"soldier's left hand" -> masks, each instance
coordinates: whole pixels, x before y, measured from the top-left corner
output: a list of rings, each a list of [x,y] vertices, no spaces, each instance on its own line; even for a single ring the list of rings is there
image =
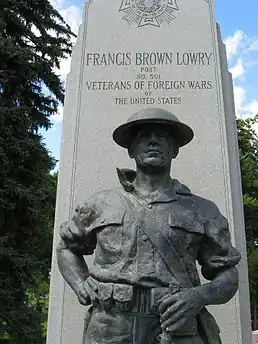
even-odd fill
[[[166,332],[173,332],[179,330],[189,319],[194,317],[206,306],[204,298],[196,288],[190,288],[192,289],[185,290],[172,295],[168,295],[162,299],[158,308],[161,318],[162,329],[166,330]]]

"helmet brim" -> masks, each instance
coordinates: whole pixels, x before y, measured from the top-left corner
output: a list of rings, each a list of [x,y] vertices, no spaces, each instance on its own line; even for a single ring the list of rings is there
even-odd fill
[[[164,119],[150,118],[146,119],[141,119],[126,123],[118,127],[113,133],[113,138],[116,143],[122,147],[129,148],[134,138],[139,131],[141,129],[147,124],[161,124],[165,125],[168,130],[175,141],[179,147],[184,146],[193,140],[194,134],[193,130],[190,127],[183,123]]]

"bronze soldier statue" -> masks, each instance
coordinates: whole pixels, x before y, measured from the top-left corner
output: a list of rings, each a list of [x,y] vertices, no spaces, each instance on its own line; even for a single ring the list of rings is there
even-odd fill
[[[57,249],[57,257],[60,270],[65,279],[77,295],[81,304],[90,306],[85,326],[83,344],[221,344],[219,329],[211,314],[206,310],[205,306],[224,304],[232,298],[238,289],[238,273],[236,266],[240,259],[240,254],[231,244],[228,223],[215,204],[192,193],[189,188],[170,177],[171,161],[177,157],[180,147],[189,143],[194,135],[192,129],[178,120],[171,112],[152,108],[143,110],[130,117],[127,123],[117,128],[113,134],[115,142],[128,150],[129,156],[136,161],[136,171],[128,170],[117,170],[121,186],[116,189],[98,193],[89,200],[77,207],[71,221],[63,224],[60,231],[61,240]],[[202,274],[209,282],[201,285],[195,262],[200,263]],[[89,270],[83,256],[95,254],[93,266]]]

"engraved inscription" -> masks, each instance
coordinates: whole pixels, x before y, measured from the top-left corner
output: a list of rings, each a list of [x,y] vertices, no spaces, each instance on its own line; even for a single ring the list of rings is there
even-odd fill
[[[129,66],[133,65],[138,66],[166,66],[170,65],[185,66],[197,66],[195,65],[203,66],[211,65],[212,55],[214,55],[210,52],[183,52],[179,53],[165,52],[141,52],[137,52],[134,54],[126,52],[106,53],[97,53],[88,52],[86,55],[86,65],[89,66],[99,67],[108,66]]]
[[[113,66],[116,68],[128,69],[128,67],[135,71],[131,76],[120,80],[113,76],[110,80],[106,79],[96,80],[94,79],[85,81],[86,89],[91,92],[116,92],[120,95],[111,95],[115,104],[120,106],[125,105],[174,105],[181,106],[184,102],[184,98],[190,92],[209,92],[213,87],[213,81],[203,79],[193,80],[190,78],[182,81],[179,77],[169,78],[166,73],[164,67],[175,68],[175,70],[194,69],[198,70],[208,68],[214,63],[213,53],[208,51],[190,51],[172,52],[166,51],[164,52],[87,52],[85,55],[85,61],[87,66],[94,69],[99,69]]]

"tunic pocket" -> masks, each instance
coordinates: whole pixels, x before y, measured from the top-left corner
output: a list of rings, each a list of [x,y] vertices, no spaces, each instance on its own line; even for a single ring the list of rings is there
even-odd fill
[[[204,226],[203,224],[198,218],[195,214],[190,213],[186,211],[186,213],[184,214],[179,214],[175,212],[170,212],[169,214],[168,223],[170,227],[175,228],[183,229],[184,230],[191,233],[204,234]]]
[[[168,223],[170,228],[169,232],[169,236],[171,241],[181,257],[188,257],[188,260],[191,261],[195,260],[196,258],[199,247],[204,234],[204,226],[202,222],[198,218],[195,213],[191,213],[181,214],[171,212],[169,214]]]

